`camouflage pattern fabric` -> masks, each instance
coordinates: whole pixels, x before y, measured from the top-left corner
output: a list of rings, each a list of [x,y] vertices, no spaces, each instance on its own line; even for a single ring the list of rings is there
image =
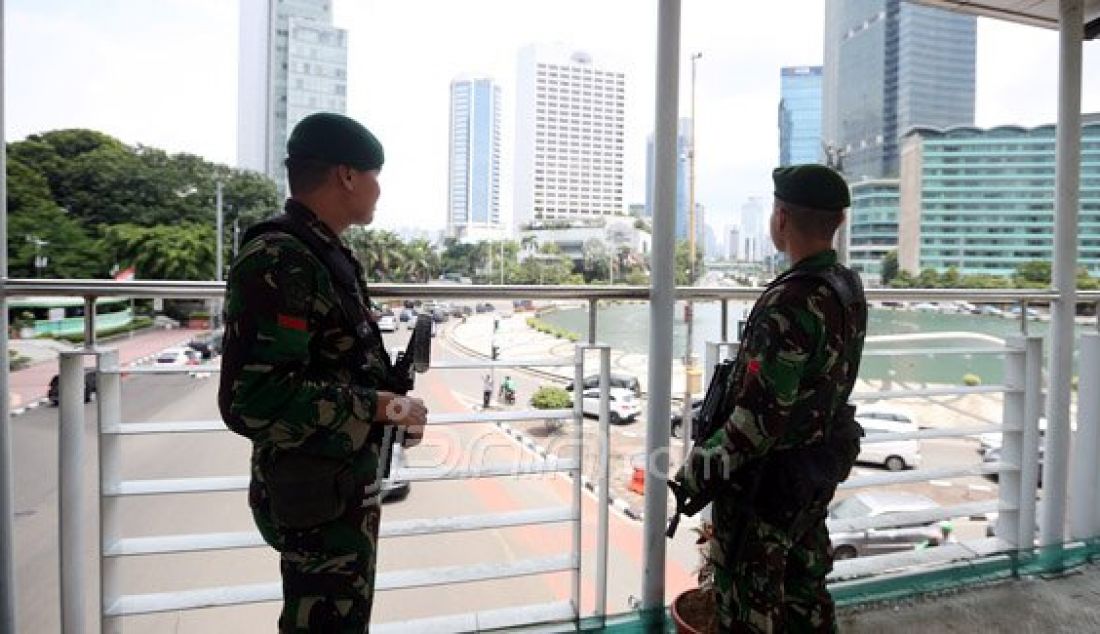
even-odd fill
[[[366,632],[371,612],[380,508],[378,504],[379,437],[370,433],[377,400],[376,387],[382,385],[389,369],[388,356],[378,336],[374,345],[365,345],[356,337],[354,327],[341,309],[333,280],[323,263],[298,239],[283,233],[266,233],[246,242],[232,267],[227,286],[225,350],[218,403],[228,426],[250,438],[253,444],[249,501],[256,524],[267,543],[280,551],[285,601],[279,623],[280,632]],[[289,530],[274,522],[261,467],[281,452],[298,452],[347,461],[354,475],[356,490],[363,492],[363,501],[350,505],[339,519],[304,530]],[[333,249],[345,249],[339,239],[310,210],[290,200],[286,212],[296,214]],[[366,287],[357,264],[360,298],[366,306]]]
[[[780,278],[757,300],[726,389],[734,395],[735,407],[727,422],[695,447],[675,478],[692,497],[706,491],[714,493],[715,564],[719,569],[719,613],[725,630],[733,631],[832,631],[832,603],[823,582],[831,567],[827,532],[823,532],[825,508],[806,510],[821,515],[821,521],[799,522],[814,525],[802,535],[787,535],[759,519],[739,520],[736,510],[747,503],[737,485],[772,452],[808,446],[822,441],[826,425],[853,389],[850,370],[858,368],[866,329],[866,302],[859,302],[845,319],[840,302],[825,281],[812,277]],[[792,270],[838,267],[835,251],[828,250],[798,262]],[[744,539],[739,562],[732,546],[739,537]],[[795,629],[795,622],[804,622],[809,629]],[[767,491],[767,482],[761,482],[761,491]],[[841,332],[847,322],[849,333]]]

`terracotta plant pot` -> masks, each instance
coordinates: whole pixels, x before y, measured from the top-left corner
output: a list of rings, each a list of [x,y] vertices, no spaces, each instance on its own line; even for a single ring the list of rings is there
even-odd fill
[[[692,588],[681,593],[673,602],[671,606],[671,613],[676,626],[676,631],[681,634],[706,634],[717,631],[716,626],[716,609],[714,593],[713,589]]]

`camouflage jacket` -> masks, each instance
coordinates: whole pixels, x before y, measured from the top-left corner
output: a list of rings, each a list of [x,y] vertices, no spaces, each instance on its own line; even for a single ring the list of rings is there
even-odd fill
[[[382,385],[389,369],[388,356],[380,337],[374,336],[366,347],[358,341],[352,324],[341,308],[332,277],[323,263],[299,239],[279,231],[258,236],[244,244],[230,271],[226,292],[224,353],[218,407],[227,425],[253,440],[253,484],[261,478],[256,463],[274,452],[293,450],[350,461],[361,483],[370,484],[377,478],[378,442],[370,437],[377,398],[376,388]],[[296,214],[332,248],[343,250],[348,258],[355,259],[335,234],[306,207],[290,199],[286,213]],[[360,271],[358,278],[359,296],[366,307],[368,292]]]
[[[859,365],[866,331],[866,301],[858,302],[845,321],[840,302],[826,282],[814,277],[794,277],[784,274],[758,299],[745,332],[726,392],[733,391],[734,413],[712,435],[695,446],[676,478],[691,496],[708,490],[720,494],[723,483],[741,474],[747,464],[773,451],[807,446],[822,439],[826,425],[840,404],[845,403],[853,387],[848,370]],[[791,270],[839,267],[835,251],[828,250],[799,261]],[[842,330],[846,322],[849,331],[846,338]]]

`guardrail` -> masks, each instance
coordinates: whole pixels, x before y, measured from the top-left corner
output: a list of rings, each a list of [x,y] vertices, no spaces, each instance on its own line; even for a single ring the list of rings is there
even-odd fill
[[[118,508],[122,500],[149,495],[177,495],[248,490],[249,476],[197,477],[126,481],[120,474],[123,438],[164,434],[229,433],[221,420],[121,423],[121,368],[116,350],[106,349],[95,352],[66,352],[61,354],[60,387],[60,492],[59,499],[62,632],[120,631],[122,618],[146,614],[282,600],[282,585],[278,582],[140,594],[122,594],[119,565],[122,558],[266,547],[258,532],[172,534],[134,538],[121,537]],[[565,506],[466,516],[384,522],[379,537],[386,538],[505,528],[554,523],[572,523],[571,548],[567,553],[506,563],[484,563],[473,566],[450,566],[380,573],[375,581],[377,592],[572,571],[571,600],[430,618],[432,628],[461,630],[488,624],[498,627],[553,621],[579,621],[581,600],[582,478],[583,464],[582,399],[575,398],[572,410],[525,410],[479,414],[445,414],[429,416],[429,426],[529,420],[574,420],[571,458],[545,456],[530,464],[494,464],[466,469],[396,469],[391,476],[394,481],[414,482],[556,473],[566,474],[572,481],[572,504]],[[455,371],[491,368],[573,366],[576,385],[582,384],[585,350],[597,350],[599,358],[600,392],[597,479],[598,505],[595,616],[606,616],[609,476],[610,347],[577,345],[572,363],[554,359],[520,359],[510,362],[446,362],[433,364],[432,369]],[[92,452],[98,452],[99,475],[97,505],[92,516],[98,518],[99,623],[89,629],[85,621],[84,546],[90,528],[86,523],[84,468]],[[97,356],[99,428],[94,449],[84,447],[83,372],[84,356]],[[127,373],[169,374],[220,371],[219,366],[203,366],[126,368]],[[378,632],[416,630],[417,621],[372,626]]]
[[[962,545],[956,544],[915,553],[840,563],[835,577],[859,578],[900,567],[958,560],[1013,549],[1023,550],[1031,543],[1024,537],[1034,533],[1035,509],[1032,482],[1037,471],[1037,433],[1032,422],[1038,418],[1039,400],[1028,394],[1039,394],[1037,378],[1038,338],[1025,337],[996,352],[1007,355],[1004,385],[966,388],[891,389],[858,396],[870,399],[995,392],[1004,392],[1004,457],[996,467],[965,466],[944,470],[866,476],[843,485],[846,489],[985,473],[995,468],[1003,484],[997,506],[999,522],[996,539]],[[590,334],[594,332],[600,302],[611,300],[646,300],[650,289],[639,287],[598,288],[527,286],[409,285],[374,285],[376,297],[463,298],[496,299],[563,298],[586,301],[590,308]],[[133,282],[50,280],[6,280],[6,293],[28,295],[77,295],[93,306],[96,296],[129,296],[174,298],[220,298],[225,288],[221,282]],[[1021,330],[1026,333],[1027,305],[1051,303],[1057,297],[1055,292],[868,289],[871,301],[941,301],[963,299],[973,302],[1015,303],[1021,307]],[[172,550],[186,544],[166,538],[103,541],[105,568],[119,558]],[[760,289],[680,288],[676,297],[722,303],[722,336],[728,321],[728,301],[755,299]],[[72,556],[72,526],[63,529],[62,601],[81,596],[79,562]],[[1083,495],[1070,511],[1074,517],[1073,535],[1082,538],[1100,535],[1100,510]],[[199,539],[184,535],[194,550],[258,546],[257,538],[236,534],[219,534]],[[1081,385],[1100,385],[1099,335],[1085,335],[1093,343],[1083,344]],[[884,442],[909,438],[946,438],[997,431],[994,426],[978,426],[961,430],[926,430],[906,435],[887,435],[865,442]],[[171,483],[143,483],[106,488],[105,508],[126,496],[169,491]],[[84,449],[71,421],[62,423],[62,464],[81,465]],[[79,514],[81,501],[71,468],[62,477],[60,500],[62,516]],[[1076,460],[1073,476],[1078,487],[1093,486],[1099,475],[1092,460]],[[141,423],[131,423],[105,430],[106,446],[126,437],[154,431]],[[1076,450],[1090,456],[1100,452],[1100,434],[1087,424]],[[1095,421],[1100,410],[1100,390],[1083,393],[1081,415]],[[515,515],[501,520],[506,525],[528,522],[556,521],[560,514]],[[218,431],[210,422],[177,423],[175,433],[208,433]],[[990,351],[982,348],[946,350],[924,347],[909,354],[982,354]],[[243,600],[272,595],[272,588],[253,588],[253,594],[223,593],[222,598]],[[960,505],[944,511],[964,515],[985,512],[989,503]],[[94,349],[94,311],[88,311],[85,326],[89,351]],[[224,479],[204,484],[239,491],[245,480]],[[107,446],[100,467],[106,482],[112,482],[109,464],[114,448]],[[479,367],[531,366],[532,361],[516,360],[510,363],[486,362]],[[118,612],[149,608],[140,602],[116,603]],[[1086,292],[1079,295],[1081,303],[1100,302],[1100,292]],[[100,393],[104,399],[113,371],[104,371]],[[80,407],[63,399],[61,412],[63,417]],[[70,367],[62,383],[71,386],[80,384]],[[395,526],[388,535],[410,534],[411,527]],[[449,526],[471,526],[469,518],[455,518]],[[65,611],[66,624],[79,617],[74,611]],[[878,526],[873,522],[846,527],[872,529]],[[433,424],[460,422],[433,416]],[[114,528],[108,518],[103,525],[105,536]],[[110,597],[111,583],[100,583],[105,595]],[[495,415],[484,415],[482,423],[501,420]],[[494,614],[485,618],[506,619],[508,614]],[[191,596],[198,604],[210,597]],[[138,372],[162,372],[158,369],[134,369]],[[404,587],[403,581],[395,580],[394,587]],[[892,349],[881,354],[899,354]]]

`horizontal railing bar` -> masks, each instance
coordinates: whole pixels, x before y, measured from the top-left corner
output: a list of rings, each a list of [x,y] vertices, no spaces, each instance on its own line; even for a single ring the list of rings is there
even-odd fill
[[[858,400],[874,400],[934,396],[950,396],[974,394],[1022,393],[1022,388],[1014,388],[1002,385],[989,385],[987,386],[963,386],[944,388],[920,388],[905,390],[862,391],[852,393],[849,399]]]
[[[474,530],[515,527],[531,525],[574,521],[578,519],[570,507],[551,507],[537,509],[491,514],[470,515],[440,518],[404,520],[389,522],[383,522],[380,528],[380,536],[386,538],[469,531]]]
[[[246,490],[249,485],[249,476],[228,476],[224,477],[205,477],[174,479],[131,480],[108,485],[103,488],[103,495],[112,497],[127,496],[192,493],[220,492]]]
[[[938,354],[947,355],[980,355],[984,354],[999,355],[1014,353],[1019,351],[1008,348],[957,348],[953,349],[941,348],[883,349],[871,349],[865,348],[862,353],[863,357],[887,356],[891,357],[911,355],[934,355]]]
[[[569,507],[553,507],[503,513],[383,522],[380,527],[380,537],[388,538],[504,528],[573,521],[577,519]],[[112,557],[196,552],[242,548],[264,547],[266,543],[257,531],[237,532],[182,534],[119,539],[103,546],[103,556]]]
[[[471,423],[490,423],[516,421],[567,420],[575,418],[573,409],[556,409],[554,410],[521,410],[481,413],[477,414],[465,413],[429,414],[427,422],[429,426]],[[229,431],[222,420],[207,420],[205,421],[181,421],[157,422],[153,421],[121,424],[103,429],[102,433],[109,435],[148,435],[155,434],[224,432]]]
[[[1003,462],[995,462],[961,467],[948,467],[936,469],[921,469],[903,472],[893,472],[879,475],[863,476],[848,479],[839,485],[839,489],[852,489],[883,485],[902,484],[935,480],[974,476],[1009,471],[1019,470],[1019,467]]]
[[[136,365],[114,370],[104,370],[103,373],[118,374],[180,374],[203,373],[220,373],[221,369],[220,365],[190,365],[178,366],[174,365],[170,366],[152,365]]]
[[[490,368],[505,369],[541,367],[572,367],[575,363],[571,358],[524,358],[493,361],[489,360],[479,361],[475,360],[467,361],[443,361],[431,364],[429,369],[459,369],[486,369]]]
[[[283,595],[281,582],[247,585],[227,586],[189,590],[121,596],[116,599],[106,601],[107,605],[104,614],[109,617],[117,617],[214,607],[220,607],[262,602],[282,601]]]
[[[418,619],[371,625],[371,631],[377,634],[404,634],[408,632],[433,632],[437,633],[450,632],[473,632],[495,630],[520,626],[530,628],[535,625],[571,621],[577,617],[576,612],[571,601],[528,605],[437,617]]]
[[[493,465],[477,468],[462,469],[454,468],[438,468],[434,469],[420,468],[406,468],[394,470],[391,475],[393,480],[407,482],[452,480],[491,477],[545,474],[563,472],[574,472],[578,470],[580,464],[574,459],[556,459],[552,458],[529,464],[507,464]]]
[[[835,562],[833,571],[827,578],[831,582],[860,579],[895,570],[899,571],[899,575],[905,575],[899,570],[921,567],[921,572],[926,571],[928,566],[987,557],[999,552],[1014,550],[1011,545],[997,538],[984,538],[965,542],[949,543],[933,547],[867,557],[859,557]],[[838,589],[838,584],[830,583],[830,588],[834,590]]]
[[[856,532],[872,529],[878,529],[925,524],[935,521],[958,517],[965,517],[997,511],[999,507],[999,499],[992,499],[918,511],[891,513],[876,516],[851,519],[831,519],[826,522],[829,533]]]
[[[371,284],[372,298],[416,298],[431,297],[461,299],[568,299],[572,300],[605,299],[649,299],[650,286],[621,286],[605,287],[548,285],[393,284]],[[205,281],[158,281],[138,280],[123,282],[113,280],[8,278],[0,281],[7,295],[45,296],[53,295],[107,297],[194,297],[223,298],[225,290],[225,282]],[[946,300],[957,299],[978,303],[1016,303],[1022,301],[1041,304],[1053,302],[1058,298],[1056,291],[1025,289],[901,289],[869,288],[864,291],[868,299],[874,301]],[[758,287],[676,287],[676,297],[680,299],[719,300],[753,300],[763,291]],[[1100,300],[1100,291],[1078,291],[1079,303]]]
[[[551,410],[522,410],[491,412],[487,412],[475,414],[471,413],[449,413],[433,415],[428,415],[428,426],[470,423],[489,423],[517,421],[566,420],[576,418],[573,409],[553,409]]]
[[[258,531],[194,534],[183,534],[119,539],[103,546],[103,556],[111,557],[198,552],[267,546]]]
[[[483,563],[386,572],[377,574],[375,590],[393,590],[493,580],[535,575],[572,570],[577,566],[577,559],[571,553],[554,556],[526,559],[505,563]]]
[[[224,432],[229,431],[222,420],[206,420],[204,421],[180,421],[124,423],[102,429],[102,433],[108,435],[145,435],[175,433],[195,433]]]
[[[914,432],[868,432],[861,440],[862,444],[888,442],[913,439],[928,439],[966,437],[989,433],[1000,433],[1006,430],[1001,425],[996,424],[982,426],[947,429],[925,429]]]

